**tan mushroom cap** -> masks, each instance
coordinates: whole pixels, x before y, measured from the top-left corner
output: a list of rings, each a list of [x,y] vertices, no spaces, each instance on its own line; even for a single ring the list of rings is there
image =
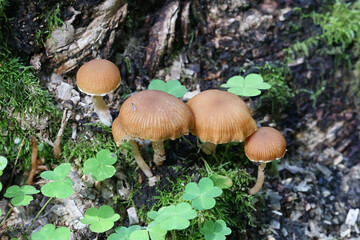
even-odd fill
[[[248,107],[242,99],[233,93],[216,90],[207,90],[198,94],[188,101],[187,104],[193,113],[195,121],[194,127],[190,131],[197,136],[202,142],[210,142],[216,144],[231,142],[242,142],[247,137],[257,130],[257,126],[251,115]]]
[[[269,127],[260,127],[256,132],[246,139],[244,147],[245,153],[249,160],[256,162],[270,162],[274,160],[282,158],[284,156],[286,149],[286,143],[285,139],[281,133],[277,130],[273,128]]]
[[[112,132],[114,140],[117,146],[121,146],[120,145],[124,139],[127,139],[128,137],[127,133],[125,132],[121,124],[120,119],[118,116],[113,122],[112,125]]]
[[[116,65],[110,61],[103,59],[95,59],[84,64],[78,71],[76,76],[78,88],[83,92],[89,95],[102,96],[114,90],[118,87],[121,82],[120,72]]]
[[[119,118],[124,129],[131,137],[156,141],[162,141],[167,139],[171,139],[173,140],[181,136],[189,133],[189,129],[192,127],[194,120],[191,112],[185,104],[174,96],[162,91],[154,90],[145,90],[135,94],[126,100],[120,108]]]

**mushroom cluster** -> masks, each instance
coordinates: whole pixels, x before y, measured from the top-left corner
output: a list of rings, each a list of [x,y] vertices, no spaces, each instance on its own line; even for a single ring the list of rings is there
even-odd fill
[[[151,140],[154,152],[153,160],[156,165],[161,165],[165,159],[164,141],[168,139],[173,140],[190,132],[198,137],[202,141],[201,148],[206,154],[214,154],[217,144],[232,142],[245,142],[244,146],[245,154],[250,160],[259,164],[257,181],[254,187],[249,190],[249,194],[254,195],[260,190],[264,181],[264,172],[267,162],[282,158],[286,150],[286,141],[280,132],[273,128],[267,127],[257,128],[257,124],[252,117],[249,109],[245,102],[235,94],[218,90],[207,90],[200,93],[191,99],[186,104],[174,96],[162,91],[154,90],[147,90],[136,93],[127,99],[121,106],[118,117],[112,122],[112,118],[102,96],[115,90],[121,82],[119,69],[110,61],[102,59],[95,59],[83,65],[77,72],[77,84],[80,91],[92,96],[95,111],[101,122],[108,126],[112,125],[112,134],[118,147],[125,139],[130,144],[135,160],[147,177],[153,177],[151,170],[140,154],[136,139],[145,140]]]

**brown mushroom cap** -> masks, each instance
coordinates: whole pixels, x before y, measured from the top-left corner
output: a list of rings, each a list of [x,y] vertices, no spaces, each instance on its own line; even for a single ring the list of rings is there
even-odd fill
[[[135,94],[126,100],[123,104],[120,109],[119,117],[122,125],[125,131],[130,136],[135,138],[146,139],[154,141],[162,141],[168,139],[175,139],[183,135],[188,133],[194,122],[192,114],[188,107],[183,102],[172,95],[168,94],[168,93],[156,90],[145,90]]]
[[[194,127],[189,130],[194,134],[203,142],[210,142],[216,144],[231,142],[242,142],[257,129],[257,126],[251,115],[248,107],[244,101],[235,94],[218,90],[207,90],[198,94],[188,101],[187,104],[193,113],[195,121]]]
[[[286,142],[282,134],[277,130],[273,128],[269,127],[260,127],[256,132],[246,139],[244,147],[245,153],[249,160],[256,162],[270,162],[274,160],[282,158],[285,153],[286,149]]]
[[[120,146],[123,140],[129,138],[126,136],[128,136],[126,132],[124,130],[121,124],[120,119],[118,116],[113,122],[112,125],[112,132],[114,140],[117,146]]]
[[[90,61],[83,65],[78,71],[76,76],[78,88],[83,92],[89,95],[102,96],[114,90],[118,87],[121,82],[120,72],[116,65],[110,61],[103,59],[97,59]]]

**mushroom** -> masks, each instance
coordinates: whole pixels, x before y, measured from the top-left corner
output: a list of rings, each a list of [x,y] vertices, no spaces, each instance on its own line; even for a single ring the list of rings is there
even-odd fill
[[[242,142],[247,137],[257,130],[257,126],[251,115],[248,107],[244,101],[235,94],[218,90],[207,90],[198,94],[188,101],[187,104],[194,116],[195,122],[194,127],[189,130],[203,142],[201,146],[202,150],[207,154],[214,154],[216,147],[216,145],[231,142]]]
[[[148,167],[142,167],[145,163],[139,152],[135,138],[146,140],[151,140],[153,145],[154,155],[153,159],[156,165],[161,165],[165,159],[164,141],[168,139],[175,139],[188,133],[194,122],[192,114],[188,107],[180,100],[168,93],[156,90],[145,90],[135,94],[126,100],[121,106],[118,118],[113,122],[113,135],[116,142],[119,145],[123,139],[127,139],[132,147],[134,156],[140,167],[149,178],[150,174],[146,174]]]
[[[255,186],[248,191],[249,194],[252,195],[256,194],[261,188],[264,182],[264,172],[266,167],[266,163],[271,162],[275,160],[281,159],[284,155],[286,150],[286,142],[282,134],[277,130],[273,128],[269,127],[261,127],[254,133],[246,139],[244,147],[245,153],[249,160],[260,164],[258,168],[258,173],[257,180]]]
[[[108,60],[102,59],[96,59],[86,63],[78,70],[76,78],[77,80],[77,85],[80,91],[92,96],[92,100],[94,104],[94,109],[102,123],[108,126],[111,126],[112,120],[109,109],[108,108],[102,97],[103,96],[113,91],[118,87],[121,82],[120,72],[116,65]]]

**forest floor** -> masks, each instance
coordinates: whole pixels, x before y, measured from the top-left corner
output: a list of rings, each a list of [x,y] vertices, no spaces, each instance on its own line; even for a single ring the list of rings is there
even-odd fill
[[[174,42],[165,44],[166,51],[158,56],[156,52],[147,60],[149,46],[157,46],[156,39],[149,38],[151,27],[163,20],[158,16],[168,11],[169,3],[150,4],[142,10],[141,4],[130,4],[128,18],[124,25],[120,43],[115,43],[111,58],[120,68],[123,84],[119,89],[105,98],[115,119],[124,97],[138,91],[146,89],[151,79],[178,79],[188,90],[185,101],[198,92],[210,89],[223,89],[219,86],[232,76],[260,73],[266,82],[273,83],[272,91],[265,91],[258,97],[244,98],[250,107],[257,126],[271,126],[281,131],[287,141],[287,151],[283,159],[268,166],[264,185],[256,196],[242,199],[255,207],[244,206],[243,212],[230,212],[237,207],[229,209],[228,216],[244,223],[237,227],[232,226],[233,233],[226,239],[360,239],[360,141],[359,137],[360,127],[359,110],[360,68],[359,55],[353,54],[360,43],[329,42],[325,35],[324,25],[314,23],[312,12],[324,13],[329,12],[335,13],[334,3],[330,1],[253,1],[207,1],[199,0],[189,4],[191,10],[182,12],[185,20],[178,18],[174,32]],[[74,163],[70,176],[74,183],[75,194],[71,198],[52,202],[33,226],[37,229],[47,223],[55,223],[59,226],[67,226],[73,231],[73,239],[94,239],[97,235],[89,231],[87,226],[79,222],[88,207],[106,204],[115,206],[121,216],[121,225],[129,225],[127,210],[131,207],[137,208],[140,224],[145,223],[144,211],[160,207],[164,202],[161,197],[170,197],[190,180],[196,181],[206,174],[205,161],[215,171],[219,171],[225,175],[228,169],[221,167],[231,160],[238,169],[243,169],[255,179],[257,168],[244,157],[242,143],[233,143],[218,147],[216,155],[207,156],[198,151],[196,137],[189,135],[174,141],[166,142],[166,162],[161,167],[151,166],[154,174],[161,176],[156,186],[150,187],[142,173],[133,171],[136,165],[128,160],[131,156],[125,147],[118,149],[112,141],[111,130],[98,123],[98,119],[92,108],[90,98],[79,92],[80,99],[68,122],[63,140],[64,146],[61,161]],[[96,188],[92,179],[82,174],[82,163],[103,148],[116,152],[121,161],[116,165],[118,172],[114,178],[105,182],[100,189]],[[0,232],[5,235],[0,239],[9,239],[28,227],[34,216],[34,210],[38,210],[47,199],[38,193],[29,207],[16,209]],[[71,86],[71,91],[76,91],[75,71],[69,72],[60,80],[51,75],[51,66],[37,72],[42,85],[54,96],[57,108],[61,105],[59,80]],[[240,190],[244,195],[254,180],[223,193],[234,197]],[[146,159],[150,159],[152,152],[149,143],[144,142],[141,149]],[[4,187],[8,184],[12,169],[11,163],[1,178]],[[4,215],[9,206],[9,201],[0,194],[0,206]],[[24,179],[24,169],[17,168],[15,184],[20,184]],[[37,176],[34,186],[42,186],[45,182]],[[50,137],[39,132],[38,138],[44,141]],[[187,2],[180,2],[181,9],[185,9]],[[168,29],[170,22],[164,22],[162,27]],[[99,239],[106,239],[107,234],[101,234]],[[355,33],[360,40],[360,29]],[[57,165],[47,164],[50,169]],[[76,137],[71,138],[76,128]],[[85,154],[82,149],[89,150]],[[40,48],[37,53],[45,50]],[[310,43],[308,39],[316,40]],[[20,149],[16,146],[14,152]]]

